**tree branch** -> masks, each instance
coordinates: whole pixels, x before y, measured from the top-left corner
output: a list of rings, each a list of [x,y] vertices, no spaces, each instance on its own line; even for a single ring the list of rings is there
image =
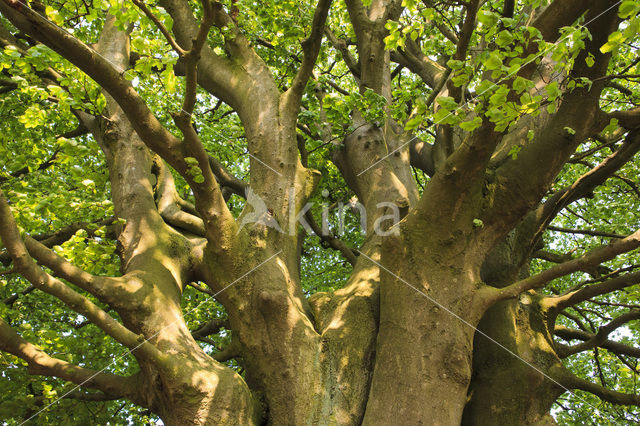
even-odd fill
[[[7,181],[11,178],[20,178],[29,173],[30,173],[29,167],[25,166],[15,171],[10,173],[9,172],[9,177],[0,176],[0,184],[1,184]],[[40,171],[45,170],[51,167],[54,163],[59,153],[59,149],[56,149],[52,155],[46,160],[39,165],[34,171]]]
[[[579,199],[589,196],[597,186],[601,185],[607,178],[611,176],[631,159],[640,149],[640,131],[631,131],[626,137],[620,148],[606,158],[598,165],[581,176],[569,187],[562,189],[552,196],[541,206],[536,210],[536,215],[540,224],[539,226],[538,235],[542,233],[545,228],[557,214],[557,213],[570,204]]]
[[[111,399],[126,398],[140,404],[142,399],[138,392],[136,377],[124,377],[105,372],[96,371],[82,367],[54,358],[21,337],[0,317],[0,349],[26,361],[28,365],[28,370],[30,374],[58,377],[81,386],[97,389],[101,391]]]
[[[197,328],[196,330],[192,331],[191,335],[196,339],[202,338],[219,332],[223,328],[229,329],[230,327],[228,320],[224,318],[214,318]]]
[[[329,41],[334,48],[336,50],[341,53],[342,58],[355,79],[359,81],[361,74],[360,66],[359,64],[348,49],[346,41],[341,39],[338,39],[335,35],[329,28],[325,28],[325,33]]]
[[[495,301],[507,299],[516,297],[523,292],[529,290],[542,287],[552,280],[576,271],[582,270],[586,267],[593,266],[612,259],[618,255],[632,250],[640,246],[640,230],[623,239],[614,241],[608,245],[600,247],[587,253],[579,258],[557,265],[529,278],[524,279],[502,289],[495,289],[494,295]]]
[[[310,210],[305,213],[305,219],[313,231],[321,240],[326,242],[330,247],[342,253],[349,263],[354,266],[357,260],[357,251],[350,248],[341,240],[330,234],[325,234],[315,221],[315,220]]]
[[[168,29],[164,25],[152,12],[145,4],[145,3],[139,0],[132,0],[132,4],[133,3],[153,22],[160,31],[170,45],[176,52],[181,57],[185,55],[186,51],[179,46],[172,36]]]
[[[575,20],[592,7],[595,2],[594,0],[555,0],[548,6],[547,6],[537,19],[533,22],[532,26],[538,29],[542,34],[545,41],[553,41],[560,35],[559,30],[563,27],[571,25]]]
[[[222,350],[212,355],[211,355],[213,359],[219,362],[225,362],[237,357],[241,355],[239,346],[233,339],[230,344],[222,349]]]
[[[629,130],[638,129],[640,126],[640,107],[629,110],[615,111],[607,113],[608,117],[617,119],[621,126]]]
[[[551,297],[549,302],[553,305],[556,310],[561,310],[567,307],[572,306],[600,295],[609,293],[640,283],[640,271],[625,274],[602,282],[571,291],[556,297]]]
[[[158,120],[124,75],[122,70],[116,69],[114,65],[93,49],[42,17],[28,7],[14,8],[5,0],[0,2],[0,10],[16,27],[45,44],[77,66],[93,79],[111,95],[129,118],[132,125],[144,143],[174,167],[187,181],[193,189],[205,222],[212,225],[208,229],[213,240],[220,238],[220,229],[227,229],[222,223],[232,222],[233,218],[227,208],[219,188],[208,166],[208,157],[199,143],[199,139],[191,127],[182,128],[186,144],[181,141],[168,131]],[[103,31],[103,36],[110,37],[122,36],[114,24],[116,18],[110,15]],[[184,160],[191,156],[197,158],[204,178],[203,182],[194,180],[194,174],[190,173],[193,165]],[[185,150],[185,145],[191,148],[196,151]]]
[[[495,175],[491,177],[498,189],[490,197],[491,199],[480,218],[496,238],[504,235],[541,201],[550,185],[581,142],[601,131],[604,126],[600,118],[599,103],[604,84],[596,82],[590,87],[584,87],[565,93],[557,112],[551,116],[541,131],[536,133],[534,139],[523,146],[516,158],[509,158],[496,168]],[[587,27],[593,36],[591,40],[587,40],[570,73],[570,78],[578,79],[583,78],[594,79],[606,73],[612,55],[602,53],[599,48],[607,42],[609,34],[617,28],[619,20],[615,8],[607,1],[597,3],[589,11],[587,17],[590,21]],[[585,61],[588,55],[593,55],[594,62],[590,68]],[[552,5],[558,3],[564,5],[564,1],[555,1]],[[583,2],[575,7],[583,8]]]
[[[209,160],[210,166],[220,185],[223,187],[229,188],[233,193],[243,198],[246,198],[246,191],[249,185],[232,174],[215,158],[209,155]]]
[[[56,245],[60,245],[71,238],[77,231],[82,229],[86,231],[89,237],[94,237],[95,227],[101,227],[106,226],[106,238],[116,239],[116,234],[114,222],[116,218],[114,217],[104,219],[93,222],[77,222],[64,227],[52,232],[34,235],[30,237],[37,241],[38,241],[43,245],[50,248]],[[0,255],[0,263],[5,265],[10,263],[11,259],[7,252],[2,252]]]
[[[420,77],[428,86],[434,89],[439,86],[447,69],[423,54],[416,42],[408,37],[406,41],[406,46],[404,50],[391,51],[391,59],[395,62],[404,66]]]
[[[213,25],[213,9],[210,0],[202,0],[203,16],[200,26],[196,35],[192,42],[191,48],[182,55],[186,64],[186,74],[185,72],[186,81],[185,96],[182,109],[179,115],[182,116],[181,124],[191,126],[191,115],[195,106],[197,89],[197,69],[201,54],[203,48],[212,25]]]
[[[39,242],[27,236],[24,239],[24,244],[30,255],[40,263],[53,271],[55,275],[72,283],[95,296],[102,301],[109,304],[117,304],[120,299],[128,293],[126,290],[126,282],[119,278],[112,278],[97,276],[90,274],[69,262]]]
[[[564,374],[559,377],[559,382],[568,389],[579,389],[593,394],[605,401],[618,405],[640,405],[640,395],[626,394],[618,392],[608,389],[603,386],[596,384],[580,378],[565,370]]]
[[[459,35],[455,53],[453,54],[452,59],[461,61],[465,60],[471,38],[476,27],[475,22],[480,3],[480,0],[470,0],[466,6],[466,15]],[[451,81],[449,80],[448,89],[454,99],[460,101],[463,89],[462,87],[458,87]]]
[[[573,329],[567,327],[556,325],[553,334],[567,341],[574,340],[590,341],[596,337],[596,334],[590,333],[585,331]],[[625,355],[640,358],[640,349],[607,339],[600,343],[598,346],[619,355]],[[563,353],[563,348],[557,353]]]
[[[19,293],[17,293],[4,299],[3,303],[8,306],[12,306],[21,294],[22,295],[26,295],[30,293],[34,290],[36,289],[36,287],[32,285],[30,285]]]
[[[303,56],[302,63],[295,77],[289,90],[283,95],[286,103],[288,104],[288,108],[293,113],[297,114],[300,104],[300,100],[306,84],[310,77],[320,51],[325,25],[332,0],[319,0],[315,10],[310,33],[307,39],[302,42]]]
[[[563,348],[558,351],[558,355],[562,358],[597,347],[602,347],[603,343],[608,341],[607,336],[617,329],[632,321],[640,319],[640,310],[632,310],[616,318],[607,324],[599,328],[598,332],[589,339],[579,344],[572,346]]]
[[[157,170],[157,184],[155,190],[158,212],[166,222],[175,227],[180,228],[199,236],[205,237],[205,228],[204,223],[201,218],[191,213],[184,211],[180,203],[181,199],[177,193],[173,177],[168,167],[163,160],[156,158],[155,163],[155,167]]]
[[[158,360],[162,359],[164,355],[142,337],[135,334],[114,319],[87,298],[71,289],[59,280],[46,273],[43,269],[38,266],[30,255],[19,234],[18,229],[7,200],[0,190],[0,218],[2,222],[0,229],[0,237],[8,252],[13,260],[15,269],[26,279],[37,288],[57,298],[74,311],[86,317],[121,344],[147,358]]]
[[[547,229],[553,231],[565,233],[578,234],[588,235],[593,236],[598,236],[608,238],[619,238],[617,239],[625,238],[625,235],[600,231],[592,230],[585,230],[571,229],[553,226],[548,226]]]

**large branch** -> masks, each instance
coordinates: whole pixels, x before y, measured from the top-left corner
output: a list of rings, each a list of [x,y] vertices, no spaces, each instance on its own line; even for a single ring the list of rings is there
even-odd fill
[[[119,398],[125,398],[140,404],[142,400],[135,377],[124,377],[101,371],[97,371],[75,365],[50,356],[40,349],[17,334],[4,320],[0,317],[0,349],[26,361],[29,373],[33,374],[58,377],[81,386],[100,390],[112,399]]]
[[[640,246],[640,230],[621,240],[617,240],[608,245],[600,247],[580,257],[550,268],[534,276],[524,279],[504,288],[495,290],[493,297],[495,301],[513,298],[526,291],[533,289],[542,287],[552,280],[574,272],[582,270],[587,267],[598,265],[603,262],[613,259],[618,255],[635,249]]]
[[[553,297],[548,301],[553,305],[556,310],[561,310],[567,307],[572,306],[597,296],[610,293],[636,284],[640,283],[640,271],[618,276],[605,281],[568,292],[559,296]]]
[[[385,51],[384,37],[388,34],[385,24],[389,19],[393,20],[398,19],[402,10],[401,2],[397,0],[372,0],[370,7],[365,7],[362,0],[346,0],[345,2],[355,34],[360,67],[360,81],[361,89],[369,88],[380,94],[386,84],[385,80],[388,67],[388,57]]]
[[[39,262],[38,263],[51,269],[56,276],[66,280],[98,298],[99,300],[112,306],[120,306],[128,297],[137,284],[132,284],[127,281],[127,277],[117,277],[115,278],[93,275],[74,265],[62,257],[58,255],[43,244],[32,238],[26,236],[23,238],[25,247],[28,251],[29,255]]]
[[[535,20],[532,25],[540,31],[544,40],[549,41],[554,41],[560,34],[560,29],[564,27],[569,26],[597,2],[596,0],[554,0]]]
[[[618,405],[640,405],[640,395],[627,394],[614,391],[604,387],[580,378],[567,371],[559,377],[559,381],[566,389],[579,389],[593,394],[605,401]]]
[[[480,5],[480,0],[472,0],[466,3],[466,13],[458,39],[458,42],[456,46],[456,50],[452,57],[455,60],[464,61],[467,55],[467,52],[471,38],[475,29],[476,16]],[[448,90],[455,99],[459,101],[462,94],[462,87],[457,87],[451,80],[448,85]]]
[[[303,56],[302,63],[295,77],[289,90],[285,93],[284,98],[291,113],[297,114],[300,104],[301,97],[307,82],[310,77],[320,51],[325,25],[332,0],[319,0],[318,4],[316,7],[309,36],[302,42]]]
[[[268,106],[275,107],[279,93],[269,69],[252,48],[249,42],[233,20],[224,11],[221,3],[214,2],[214,25],[225,29],[233,35],[225,38],[225,50],[228,58],[217,54],[206,43],[201,50],[197,78],[198,84],[210,93],[222,100],[236,111],[245,125],[249,126],[256,115],[255,110]],[[191,46],[192,40],[196,37],[200,27],[188,2],[183,0],[162,0],[158,3],[169,13],[174,22],[172,30],[180,47],[186,50]],[[259,98],[263,101],[257,103],[252,101]]]
[[[540,228],[538,233],[542,232],[556,215],[564,208],[570,204],[582,198],[590,196],[593,192],[595,188],[603,183],[611,176],[635,156],[640,149],[640,131],[631,131],[626,137],[621,147],[607,157],[595,167],[581,176],[570,186],[559,191],[543,203],[537,210],[535,214]]]
[[[166,164],[159,158],[155,160],[157,171],[157,185],[155,189],[158,212],[167,223],[175,227],[183,229],[195,235],[201,236],[205,236],[205,228],[203,220],[191,212],[184,211],[182,201],[175,188],[175,183],[171,172]]]
[[[251,48],[241,34],[238,40],[234,41],[233,52],[229,48],[227,52],[235,58],[230,59],[217,54],[206,44],[202,47],[200,62],[198,69],[198,83],[207,90],[238,111],[244,110],[246,91],[251,86],[253,77],[247,73],[247,66],[241,67],[234,65],[234,61],[242,62],[247,55],[246,51]],[[174,23],[172,30],[179,48],[184,52],[191,47],[192,41],[197,35],[200,27],[188,2],[180,0],[163,0],[158,3],[169,13]],[[232,31],[237,29],[230,19],[225,21],[230,27]],[[215,8],[220,9],[221,5],[216,2]],[[221,15],[224,11],[218,10],[216,14]],[[220,18],[216,24],[220,24]]]
[[[482,182],[485,171],[495,147],[501,139],[501,135],[495,132],[493,124],[485,118],[483,124],[473,132],[469,134],[457,149],[436,170],[434,175],[427,185],[419,202],[417,213],[422,219],[431,225],[435,232],[445,232],[452,227],[460,227],[470,232],[475,232],[471,227],[471,222],[466,216],[470,210],[460,209],[467,203],[471,203],[476,209],[473,216],[478,217],[480,207],[476,201],[472,201],[480,196],[482,189]],[[439,207],[434,209],[434,204]]]
[[[557,113],[552,115],[545,126],[535,134],[534,139],[523,146],[516,158],[509,158],[497,167],[491,178],[494,190],[480,219],[491,229],[497,241],[517,224],[525,214],[538,204],[557,175],[581,142],[600,132],[603,126],[600,116],[599,107],[600,95],[605,85],[601,83],[595,82],[591,87],[578,88],[564,95]],[[606,74],[611,55],[602,53],[599,48],[607,42],[609,34],[616,29],[619,21],[615,8],[610,8],[609,2],[601,2],[589,12],[587,18],[590,22],[587,26],[594,38],[585,42],[585,47],[577,58],[569,78],[576,79],[583,78],[594,79]],[[591,54],[595,60],[591,67],[587,66],[585,59]]]
[[[391,51],[391,59],[401,65],[407,68],[417,75],[430,87],[435,89],[442,80],[446,72],[446,68],[431,59],[422,53],[418,43],[410,38],[407,38],[405,50]]]
[[[0,227],[0,238],[14,262],[14,269],[37,288],[57,298],[74,311],[84,316],[117,341],[138,354],[149,359],[159,360],[163,358],[163,354],[154,346],[122,325],[86,297],[78,293],[59,280],[45,272],[32,258],[21,238],[10,208],[4,193],[0,190],[0,220],[2,220]]]
[[[626,110],[614,111],[607,114],[608,117],[614,118],[618,120],[621,126],[629,130],[636,129],[640,128],[640,106],[630,110]]]
[[[167,130],[157,119],[124,75],[123,70],[119,70],[110,62],[92,48],[42,17],[27,7],[13,8],[14,3],[3,0],[0,4],[0,11],[18,28],[51,48],[77,66],[99,84],[118,104],[130,120],[131,124],[144,143],[174,167],[187,181],[193,189],[200,212],[208,226],[209,237],[214,240],[220,238],[220,230],[229,229],[226,225],[233,222],[233,217],[227,208],[222,195],[208,164],[208,156],[204,151],[198,137],[190,133],[184,135],[187,143],[181,141]],[[121,33],[115,26],[115,17],[109,16],[102,36],[121,37]],[[203,181],[197,180],[191,171],[193,165],[185,161],[189,157],[195,157],[202,172]]]
[[[640,319],[640,310],[632,310],[619,316],[607,324],[599,328],[598,332],[589,339],[579,344],[573,346],[562,348],[558,353],[561,358],[565,358],[574,354],[578,353],[597,347],[602,347],[603,344],[608,341],[608,337],[612,332],[630,322]]]
[[[573,329],[567,327],[556,325],[554,331],[555,335],[567,341],[574,340],[580,340],[584,342],[589,341],[595,338],[597,334],[590,333],[585,331]],[[619,355],[625,355],[637,358],[640,358],[640,348],[629,346],[622,343],[610,340],[607,339],[601,342],[598,346]],[[560,351],[564,353],[562,348]]]

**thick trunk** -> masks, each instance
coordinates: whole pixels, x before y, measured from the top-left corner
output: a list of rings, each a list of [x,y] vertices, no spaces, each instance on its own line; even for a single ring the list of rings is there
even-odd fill
[[[168,425],[250,425],[259,423],[261,412],[259,406],[242,378],[236,373],[212,360],[200,349],[193,348],[191,353],[173,356],[170,362],[161,366],[140,364],[144,376],[142,388],[146,405]]]
[[[535,296],[525,295],[518,300],[501,302],[487,311],[479,326],[479,330],[489,336],[493,341],[480,334],[476,334],[473,364],[474,373],[469,391],[469,402],[465,408],[463,425],[510,424],[546,425],[556,424],[549,413],[553,402],[564,392],[563,388],[549,379],[555,369],[561,367],[561,362],[555,354],[543,309],[537,304]]]
[[[475,281],[473,271],[465,270],[456,259],[439,258],[436,253],[425,253],[411,237],[386,237],[382,260],[380,304],[380,327],[377,343],[377,353],[371,391],[363,424],[391,424],[400,419],[406,424],[428,424],[451,425],[460,423],[471,375],[473,328],[482,314],[475,311]],[[425,266],[418,270],[414,266],[418,262]]]
[[[532,293],[523,295],[520,299],[500,302],[488,309],[480,322],[474,339],[473,374],[469,390],[469,402],[464,408],[463,425],[504,424],[526,424],[539,425],[554,424],[549,412],[553,403],[563,390],[548,378],[561,363],[554,351],[547,311],[538,297]],[[531,213],[488,256],[481,269],[482,280],[496,287],[503,287],[529,275],[529,255],[536,245],[537,217]]]
[[[379,311],[379,269],[364,256],[360,256],[346,286],[332,293],[315,293],[310,300],[314,315],[316,328],[322,337],[322,356],[324,379],[324,386],[331,401],[331,411],[324,421],[331,424],[354,425],[361,425],[369,393],[371,376],[375,357],[375,345],[378,326]],[[363,254],[379,262],[381,240],[373,238],[363,248]]]

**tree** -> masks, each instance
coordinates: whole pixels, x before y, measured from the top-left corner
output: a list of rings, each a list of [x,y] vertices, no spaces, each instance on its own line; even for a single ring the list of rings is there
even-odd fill
[[[536,424],[596,422],[638,418],[638,295],[639,197],[636,154],[640,147],[638,41],[640,4],[631,0],[412,1],[408,0],[274,1],[63,2],[0,1],[2,148],[0,207],[3,273],[0,330],[3,394],[0,407],[7,423],[36,419],[45,423],[142,422],[157,415],[166,424],[455,424]]]

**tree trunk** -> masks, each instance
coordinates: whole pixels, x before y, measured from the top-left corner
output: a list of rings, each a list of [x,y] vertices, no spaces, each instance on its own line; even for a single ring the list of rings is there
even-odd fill
[[[561,362],[553,350],[553,342],[543,308],[534,295],[525,294],[518,300],[501,302],[489,309],[480,323],[474,340],[473,375],[469,392],[469,402],[465,407],[462,425],[510,424],[551,425],[555,423],[549,414],[552,404],[565,390],[548,377],[553,377],[553,370],[562,367]],[[491,340],[479,333],[481,332],[489,336]]]
[[[407,424],[438,424],[447,425],[460,423],[471,375],[473,328],[482,314],[474,309],[475,280],[473,271],[460,267],[463,259],[443,256],[420,249],[419,236],[401,233],[401,237],[386,237],[381,261],[380,326],[377,342],[376,360],[371,391],[364,420],[365,424],[390,424],[400,419]],[[412,266],[419,262],[425,266],[418,271]]]

